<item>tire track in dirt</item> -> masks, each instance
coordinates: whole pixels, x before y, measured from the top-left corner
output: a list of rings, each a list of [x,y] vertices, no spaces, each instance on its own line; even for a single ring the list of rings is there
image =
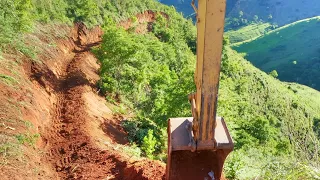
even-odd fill
[[[72,59],[66,60],[64,71],[55,84],[57,100],[51,125],[42,136],[47,144],[47,152],[45,161],[50,162],[57,174],[57,179],[162,179],[162,175],[159,167],[150,161],[141,162],[136,164],[128,164],[121,153],[109,150],[103,150],[97,147],[95,143],[91,141],[90,137],[86,131],[86,122],[88,118],[83,94],[87,91],[88,87],[94,87],[95,85],[90,83],[81,69],[81,64],[85,61],[87,57],[92,55],[89,51],[91,47],[97,44],[81,45],[81,34],[86,34],[79,26],[78,33],[78,37],[75,43],[77,46],[74,51],[75,55]]]
[[[90,85],[89,81],[85,77],[78,65],[90,54],[85,49],[89,47],[81,47],[81,51],[77,53],[67,66],[66,71],[58,84],[59,88],[55,116],[53,119],[53,125],[48,139],[50,146],[50,152],[48,155],[48,159],[52,164],[58,174],[59,178],[66,179],[100,179],[108,177],[108,175],[113,174],[117,175],[117,172],[113,172],[116,167],[120,165],[118,169],[125,168],[126,164],[121,162],[117,162],[115,156],[113,153],[102,151],[95,147],[90,141],[90,137],[85,132],[85,121],[87,116],[86,114],[84,101],[82,95],[85,91],[85,86]]]

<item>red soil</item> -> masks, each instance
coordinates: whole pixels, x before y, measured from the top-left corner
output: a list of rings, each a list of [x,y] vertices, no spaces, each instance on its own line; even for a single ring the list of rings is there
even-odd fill
[[[97,60],[89,50],[94,46],[99,44],[102,33],[100,27],[89,30],[82,24],[78,24],[71,31],[68,39],[56,40],[58,47],[41,56],[42,63],[32,63],[25,61],[22,81],[30,82],[26,89],[11,89],[0,84],[1,95],[0,99],[5,100],[7,96],[16,99],[22,99],[29,102],[33,106],[24,109],[23,117],[31,122],[36,127],[34,131],[39,133],[41,137],[34,148],[27,145],[24,146],[24,155],[31,166],[18,166],[21,161],[4,166],[0,165],[1,171],[0,175],[5,179],[138,179],[163,179],[165,171],[165,165],[157,161],[141,160],[133,160],[130,156],[115,148],[119,144],[127,145],[126,134],[120,126],[121,116],[113,116],[104,99],[97,94],[96,83],[99,78],[97,74],[99,67]],[[4,111],[6,117],[15,116],[16,112],[12,109],[2,110],[0,105],[1,116]],[[24,127],[8,123],[5,125],[14,128],[16,132]],[[2,133],[10,134],[12,130],[8,129],[0,129]],[[34,173],[32,169],[39,169],[39,173]],[[11,73],[4,71],[3,73]]]
[[[127,30],[130,28],[134,28],[134,31],[139,34],[144,34],[148,32],[152,31],[152,25],[156,18],[157,14],[158,13],[151,10],[149,10],[142,13],[140,13],[135,16],[137,19],[137,21],[135,22],[131,21],[133,20],[131,19],[121,22],[118,24]],[[169,19],[169,16],[166,14],[162,12],[160,14],[167,19]]]
[[[97,33],[88,31],[85,27],[80,25],[78,28],[78,37],[74,51],[75,53],[74,57],[66,61],[66,65],[63,69],[62,76],[58,78],[56,85],[57,103],[55,109],[55,113],[50,126],[43,134],[49,151],[45,159],[51,163],[57,172],[59,177],[65,179],[161,179],[164,172],[164,165],[151,166],[149,161],[132,164],[129,164],[124,156],[119,152],[112,151],[111,149],[102,149],[93,142],[87,127],[89,118],[86,110],[85,101],[83,94],[91,90],[95,90],[95,80],[91,78],[89,73],[85,75],[85,72],[97,72],[97,65],[92,65],[90,70],[82,69],[91,67],[84,65],[90,58],[92,64],[96,63],[92,54],[88,51],[90,47],[97,44],[100,36],[100,32]],[[114,119],[111,123],[105,122],[101,125],[104,132],[119,143],[126,144],[123,131],[119,127],[119,119]],[[97,37],[92,39],[92,35]],[[151,164],[158,164],[154,162]]]

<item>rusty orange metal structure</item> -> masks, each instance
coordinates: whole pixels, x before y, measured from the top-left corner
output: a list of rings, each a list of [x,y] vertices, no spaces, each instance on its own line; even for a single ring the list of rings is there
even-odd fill
[[[233,150],[233,142],[223,118],[216,116],[221,62],[221,57],[223,45],[223,38],[226,4],[226,0],[198,0],[198,9],[194,5],[194,0],[192,4],[197,14],[197,61],[195,75],[196,93],[188,96],[191,104],[192,117],[182,118],[171,118],[168,122],[168,150],[167,173],[166,175],[168,180],[189,179],[202,179],[209,178],[220,179],[222,172],[224,162],[229,153]]]

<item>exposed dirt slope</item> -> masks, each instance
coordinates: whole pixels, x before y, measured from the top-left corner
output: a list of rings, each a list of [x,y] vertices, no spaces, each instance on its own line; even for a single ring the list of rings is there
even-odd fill
[[[4,87],[0,82],[1,92],[6,95],[0,98],[6,100],[6,96],[30,102],[30,108],[25,108],[20,115],[35,127],[32,131],[41,135],[34,147],[26,143],[22,146],[24,159],[28,162],[28,166],[18,166],[23,163],[19,161],[5,165],[1,165],[1,176],[5,179],[153,179],[162,179],[165,171],[165,165],[159,162],[133,158],[117,147],[127,144],[126,135],[119,124],[123,117],[113,115],[112,111],[108,108],[104,99],[98,95],[95,85],[99,78],[98,73],[99,65],[93,54],[88,50],[99,43],[102,33],[100,27],[88,31],[83,24],[79,24],[69,30],[68,37],[63,39],[56,39],[57,48],[47,48],[40,58],[43,63],[25,61],[21,80],[27,82],[27,84],[18,91]],[[6,123],[0,133],[10,135],[13,127],[17,133],[19,125]],[[15,117],[14,107],[10,114]],[[0,115],[7,112],[2,110]],[[11,72],[0,72],[4,74]],[[40,37],[44,42],[44,38]]]
[[[118,24],[127,30],[131,28],[133,28],[134,32],[140,34],[144,34],[148,32],[152,31],[152,26],[154,21],[155,21],[158,14],[158,13],[160,14],[167,19],[169,19],[169,16],[166,14],[162,12],[155,12],[151,10],[147,10],[146,12],[140,13],[135,16],[136,19],[130,19],[120,22],[120,24]]]
[[[58,177],[65,179],[132,179],[162,179],[163,166],[159,164],[148,162],[142,162],[130,165],[125,157],[120,153],[108,148],[102,149],[95,143],[90,135],[88,124],[88,120],[93,120],[89,115],[86,109],[84,94],[89,92],[95,89],[95,81],[97,80],[93,72],[97,72],[98,66],[94,65],[96,62],[92,60],[96,60],[88,50],[99,42],[99,34],[93,34],[97,32],[90,32],[80,25],[78,31],[78,41],[75,42],[76,46],[74,50],[75,54],[73,58],[66,60],[64,70],[56,85],[57,101],[55,112],[51,126],[43,134],[46,140],[47,146],[49,151],[48,155],[45,159],[51,162],[58,174]],[[92,34],[96,35],[96,39],[92,39],[93,43],[85,39]],[[121,139],[121,131],[116,138]],[[91,60],[88,66],[88,60]]]

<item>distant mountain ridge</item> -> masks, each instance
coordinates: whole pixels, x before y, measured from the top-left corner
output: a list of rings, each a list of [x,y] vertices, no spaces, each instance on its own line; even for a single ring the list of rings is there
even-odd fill
[[[295,21],[320,15],[320,0],[258,0],[227,0],[227,18],[239,18],[239,12],[242,11],[243,13],[243,17],[249,20],[253,20],[254,16],[257,15],[259,19],[273,23],[275,23],[281,26]],[[183,13],[185,17],[193,13],[193,10],[190,4],[192,0],[159,0],[159,2],[169,5],[175,6],[177,10]]]
[[[192,0],[159,0],[159,2],[163,3],[163,4],[175,6],[175,9],[176,7],[177,11],[182,12],[185,17],[187,17],[193,14],[194,12],[194,11],[191,5]],[[227,3],[227,15],[230,12],[238,0],[228,0]]]
[[[237,17],[240,11],[244,12],[243,16],[249,19],[256,15],[261,19],[265,21],[268,21],[270,14],[272,17],[270,22],[276,23],[280,26],[297,21],[303,19],[312,17],[320,15],[320,1],[318,0],[259,0],[239,0],[234,6],[232,10],[229,15],[229,17]]]

